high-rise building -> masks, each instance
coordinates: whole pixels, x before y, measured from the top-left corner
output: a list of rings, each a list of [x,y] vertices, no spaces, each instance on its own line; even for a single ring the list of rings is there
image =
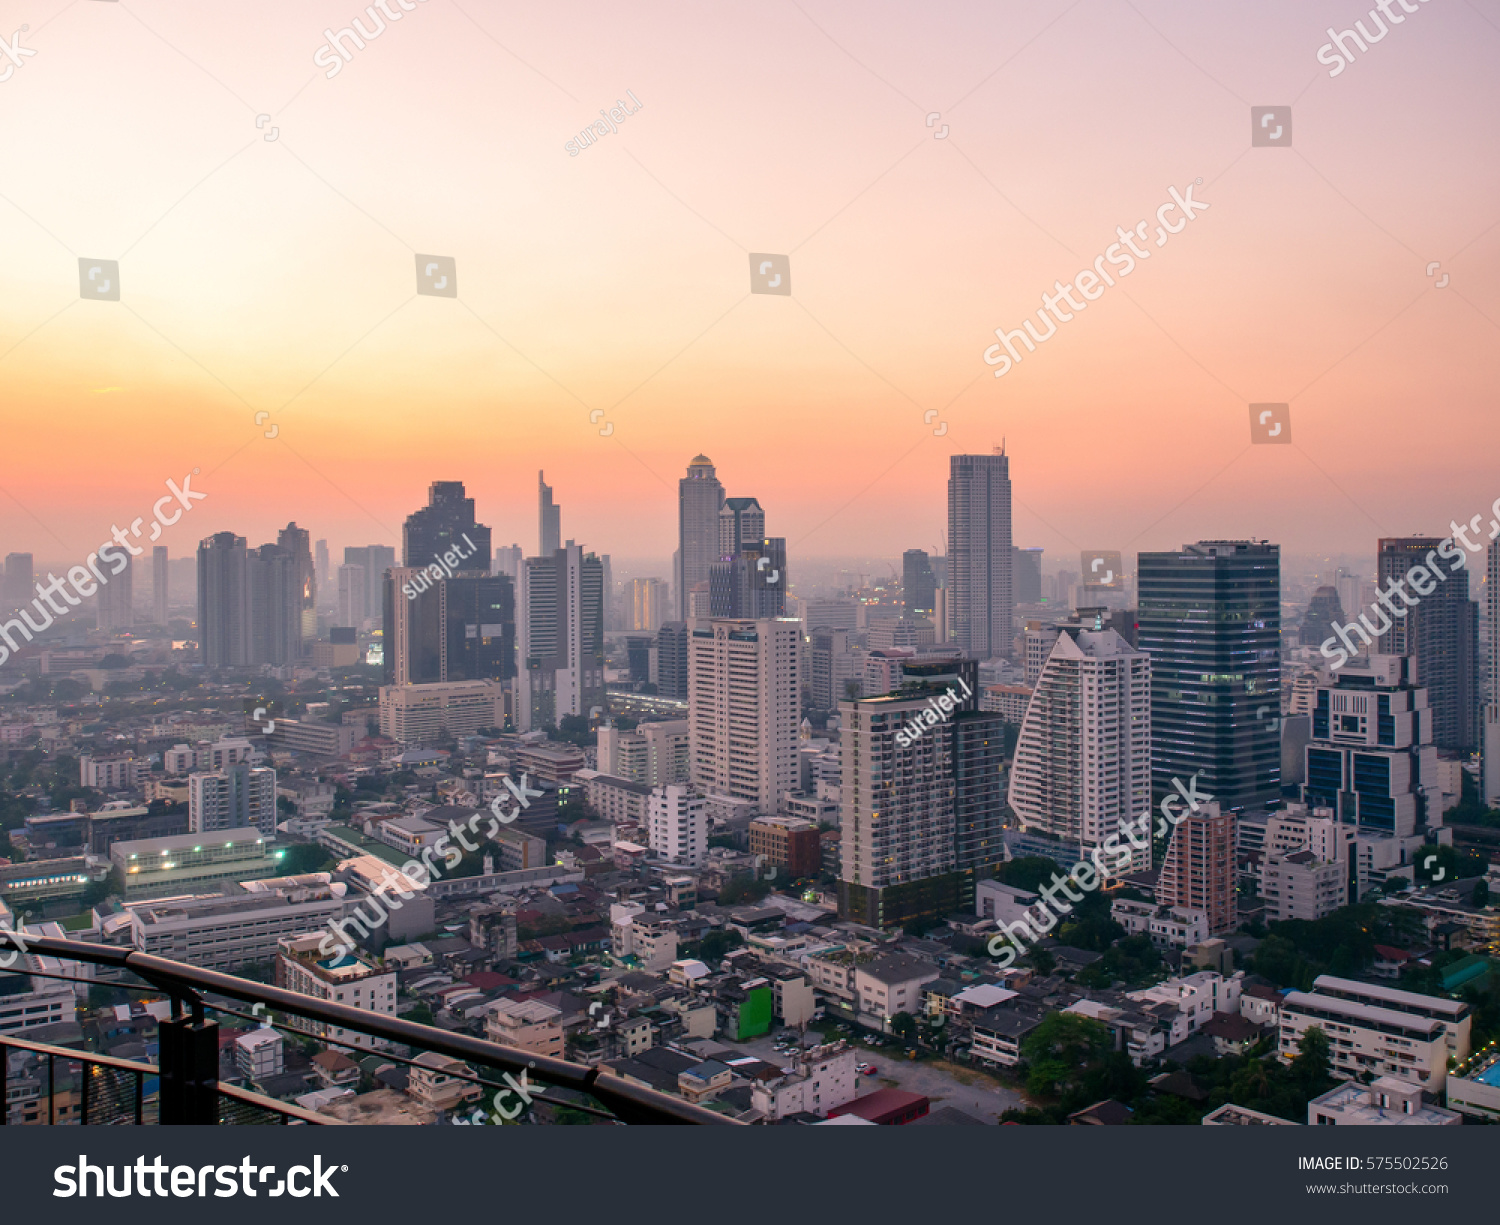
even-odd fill
[[[658,631],[666,618],[669,593],[669,585],[663,580],[656,578],[639,578],[631,580],[631,630],[653,633]]]
[[[301,558],[283,545],[267,544],[248,551],[245,566],[251,664],[288,665],[301,658],[303,646],[304,581],[307,575]]]
[[[1380,538],[1377,555],[1377,581],[1384,587],[1368,613],[1381,636],[1373,651],[1414,656],[1417,662],[1417,681],[1427,689],[1433,724],[1433,741],[1439,749],[1469,752],[1479,744],[1479,697],[1478,606],[1470,599],[1469,568],[1466,563],[1453,570],[1439,557],[1432,564],[1441,581],[1434,581],[1424,561],[1446,542],[1430,537]],[[1409,571],[1422,566],[1428,590],[1424,595],[1413,582],[1413,596],[1402,595]]]
[[[463,482],[438,480],[430,485],[428,505],[407,516],[403,531],[403,566],[417,569],[437,563],[445,552],[455,550],[464,560],[464,568],[489,572],[491,567],[491,528],[476,522],[474,499],[466,497]]]
[[[695,794],[691,787],[673,784],[653,787],[647,804],[647,825],[649,848],[653,854],[671,862],[691,866],[699,866],[706,856],[709,824],[705,800]]]
[[[741,547],[757,543],[765,537],[765,513],[755,497],[731,497],[725,499],[719,510],[717,560],[722,560],[733,556]]]
[[[337,624],[342,627],[361,629],[369,616],[368,597],[368,580],[365,568],[359,565],[346,564],[339,567],[337,576],[338,592]]]
[[[168,607],[170,578],[170,562],[167,546],[158,545],[153,547],[152,558],[152,566],[153,622],[158,626],[167,626],[169,617]]]
[[[315,579],[319,588],[325,590],[332,585],[333,578],[331,567],[329,544],[326,539],[315,541],[314,553]]]
[[[909,549],[903,553],[903,594],[908,617],[929,616],[934,612],[937,581],[928,553],[921,549]]]
[[[589,715],[594,708],[604,706],[603,577],[601,560],[570,541],[549,556],[525,559],[522,566],[520,588],[517,594],[518,662],[515,711],[517,730],[524,732],[556,723],[565,715]]]
[[[1012,565],[1011,486],[1008,470],[1008,458],[1000,447],[991,455],[952,455],[948,488],[948,546],[947,619],[952,638],[964,654],[981,660],[1012,655],[1014,595]]]
[[[385,592],[383,678],[386,685],[397,686],[512,679],[515,675],[515,640],[516,622],[514,589],[509,577],[478,571],[460,571],[449,577],[423,580],[423,571],[398,566],[388,572]]]
[[[495,547],[491,569],[492,573],[504,575],[511,578],[513,582],[519,583],[519,569],[524,556],[522,547],[518,544]]]
[[[1038,677],[1019,736],[1009,786],[1009,802],[1025,832],[1056,840],[1060,846],[1059,860],[1072,857],[1088,860],[1095,849],[1151,808],[1151,660],[1110,629],[1091,630],[1064,624]]]
[[[97,598],[96,623],[98,629],[108,631],[127,629],[134,625],[133,591],[134,560],[132,557],[121,573],[100,587]]]
[[[690,596],[696,585],[708,582],[712,564],[719,559],[719,515],[725,496],[711,460],[700,454],[691,461],[685,477],[679,481],[679,537],[674,584],[677,602],[677,620],[686,621],[692,614]]]
[[[1492,807],[1500,805],[1500,539],[1489,543],[1487,551],[1487,580],[1485,589],[1488,639],[1485,645],[1485,661],[1487,684],[1481,732],[1483,755],[1483,797],[1486,804]]]
[[[1346,618],[1336,590],[1333,586],[1320,586],[1315,590],[1299,631],[1299,644],[1303,646],[1318,646],[1327,639],[1335,622],[1341,622]]]
[[[732,555],[710,566],[710,613],[713,618],[754,619],[779,618],[785,614],[787,581],[786,543],[784,538],[768,538],[741,544]]]
[[[545,483],[543,471],[539,470],[538,477],[539,505],[539,557],[551,558],[561,546],[560,507],[553,500],[553,488]]]
[[[299,590],[300,613],[299,620],[300,651],[308,650],[317,636],[317,578],[309,530],[298,528],[294,520],[279,532],[277,542],[292,558],[296,568],[296,583]]]
[[[971,660],[912,661],[900,691],[841,703],[841,799],[840,912],[846,918],[882,929],[973,908],[975,869],[1005,858],[1001,840],[1003,737],[998,716],[976,711],[977,664]],[[972,755],[960,793],[958,753],[966,750]]]
[[[366,585],[364,603],[365,615],[377,622],[377,627],[382,629],[385,583],[386,572],[396,566],[395,551],[391,546],[372,545],[363,547],[346,547],[344,551],[344,565],[358,566],[364,573]]]
[[[212,773],[194,773],[189,776],[189,825],[191,833],[211,833],[224,830],[253,827],[266,837],[274,837],[276,832],[276,774],[274,768],[252,767],[248,762],[239,762]]]
[[[664,622],[657,633],[658,675],[658,695],[685,701],[689,696],[688,634],[688,624],[684,621]]]
[[[812,630],[809,636],[808,679],[813,709],[832,712],[839,703],[862,695],[861,681],[867,652],[851,643],[852,630],[820,629]]]
[[[1013,566],[1014,602],[1018,605],[1036,605],[1042,603],[1042,559],[1044,550],[1040,548],[1026,548],[1014,547],[1013,552]]]
[[[797,751],[800,716],[798,657],[801,645],[800,623],[791,619],[730,620],[708,619],[689,624],[689,719],[692,725],[693,782],[701,792],[750,801],[764,814],[776,813],[784,793],[798,789]]]
[[[1155,892],[1158,905],[1183,907],[1200,911],[1206,916],[1211,935],[1230,933],[1238,926],[1236,891],[1236,853],[1235,814],[1223,811],[1217,801],[1199,802],[1197,809],[1181,808],[1175,813],[1180,819],[1172,831]]]
[[[1359,832],[1405,838],[1441,822],[1438,753],[1433,741],[1430,695],[1420,684],[1420,665],[1409,656],[1360,654],[1349,660],[1340,670],[1320,676],[1313,700],[1311,738],[1305,749],[1307,771],[1301,799],[1310,807],[1331,809],[1342,822],[1356,825]]]
[[[1139,597],[1137,644],[1151,656],[1153,793],[1157,801],[1174,792],[1173,781],[1200,776],[1199,791],[1213,796],[1225,812],[1242,812],[1246,818],[1261,822],[1280,799],[1280,641],[1281,635],[1279,546],[1265,542],[1204,540],[1175,552],[1140,553],[1137,566]]]
[[[0,601],[6,609],[18,608],[34,598],[34,567],[32,554],[15,552],[7,555],[5,561],[3,589],[0,589]]]
[[[246,539],[231,532],[221,532],[201,540],[198,549],[197,580],[198,613],[197,624],[201,661],[209,669],[245,666],[250,663],[250,635]]]

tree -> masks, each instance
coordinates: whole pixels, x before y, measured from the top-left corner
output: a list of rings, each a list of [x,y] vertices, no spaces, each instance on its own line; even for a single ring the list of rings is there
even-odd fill
[[[909,1043],[915,1041],[917,1037],[917,1023],[910,1013],[902,1011],[895,1014],[891,1021],[891,1032],[896,1036]]]
[[[333,859],[324,848],[315,844],[307,843],[289,844],[278,852],[282,874],[289,876],[300,875],[328,870],[333,864]]]
[[[1026,1091],[1030,1097],[1068,1099],[1089,1076],[1101,1072],[1113,1045],[1110,1031],[1100,1022],[1076,1013],[1052,1012],[1022,1042],[1022,1053],[1028,1064]]]
[[[1305,1031],[1299,1040],[1298,1053],[1292,1065],[1293,1076],[1299,1088],[1310,1098],[1324,1092],[1332,1086],[1330,1044],[1325,1032],[1319,1027],[1313,1026]]]
[[[1482,879],[1475,885],[1472,896],[1472,904],[1477,907],[1487,906],[1489,902],[1489,887],[1486,880]]]
[[[718,965],[729,951],[743,944],[743,939],[738,932],[730,929],[716,929],[708,933],[696,944],[696,956],[703,962]]]

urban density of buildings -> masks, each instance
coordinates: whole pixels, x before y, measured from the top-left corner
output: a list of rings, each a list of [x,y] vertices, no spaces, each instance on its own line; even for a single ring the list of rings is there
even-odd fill
[[[1289,571],[1281,548],[1268,540],[1201,540],[1076,571],[1017,540],[1011,496],[1025,481],[1024,457],[1000,449],[951,457],[945,542],[861,571],[822,564],[788,544],[776,500],[728,494],[713,460],[696,454],[677,486],[676,559],[653,575],[565,535],[566,472],[538,475],[537,523],[497,547],[481,500],[457,480],[431,481],[395,544],[331,547],[294,522],[256,548],[230,530],[203,537],[185,589],[172,556],[153,552],[150,601],[117,587],[92,626],[18,652],[0,688],[0,779],[7,821],[0,870],[0,929],[142,951],[355,1009],[337,1023],[287,1016],[224,1019],[220,1079],[345,1122],[465,1123],[489,1109],[473,1066],[362,1031],[349,1017],[399,1017],[549,1059],[568,1059],[746,1123],[783,1126],[1122,1122],[1377,1126],[1499,1122],[1500,846],[1491,755],[1500,633],[1462,582],[1367,642],[1345,624],[1349,572]],[[130,1057],[148,1047],[167,1014],[114,973],[61,982],[58,958],[24,952],[0,976],[0,1033]],[[36,1122],[79,1109],[76,1085],[49,1083],[34,1054],[8,1053],[7,1122]],[[1374,573],[1396,579],[1442,541],[1380,538]],[[31,556],[10,554],[6,601],[34,586]],[[571,1098],[532,1103],[522,1121],[565,1122]],[[1037,1071],[1064,1047],[1084,1062],[1050,1083]],[[1320,647],[1347,630],[1348,660],[1334,669]]]

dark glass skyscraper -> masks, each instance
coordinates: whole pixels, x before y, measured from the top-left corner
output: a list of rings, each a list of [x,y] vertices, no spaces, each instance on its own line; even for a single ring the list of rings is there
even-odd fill
[[[465,496],[463,482],[438,481],[431,484],[428,505],[408,516],[403,529],[403,565],[410,568],[419,568],[437,563],[445,551],[454,550],[462,557],[461,569],[489,572],[491,568],[491,529],[476,521],[474,500]]]
[[[409,599],[402,587],[409,585],[416,591],[411,570],[393,571],[385,584],[385,623],[393,627],[384,652],[384,684],[417,684],[489,679],[506,680],[516,677],[515,648],[516,635],[514,586],[509,576],[470,572],[437,579]]]
[[[210,669],[248,665],[250,658],[250,640],[246,573],[247,551],[245,538],[230,532],[222,532],[201,540],[197,554],[198,634],[201,662]]]
[[[906,612],[909,617],[931,615],[935,609],[936,576],[928,553],[921,549],[909,549],[903,553],[903,590]]]
[[[1413,590],[1411,607],[1392,590],[1393,580],[1402,580],[1445,542],[1435,538],[1380,538],[1377,555],[1377,588],[1384,587],[1388,598],[1364,612],[1378,631],[1383,620],[1391,627],[1377,639],[1374,652],[1412,656],[1416,661],[1416,683],[1427,690],[1435,747],[1466,752],[1477,746],[1479,738],[1478,653],[1478,604],[1470,599],[1468,564],[1454,570],[1439,556],[1432,563],[1444,576],[1440,583],[1427,580],[1432,589],[1425,595]],[[1392,617],[1382,603],[1396,612]]]
[[[1013,583],[1015,604],[1033,605],[1041,603],[1042,558],[1044,550],[1040,548],[1017,548],[1013,549],[1014,565]]]
[[[1226,813],[1233,810],[1261,820],[1280,798],[1280,597],[1279,546],[1261,541],[1203,541],[1172,552],[1139,554],[1137,570],[1139,597],[1137,645],[1152,656],[1152,780],[1155,799],[1174,793],[1173,778],[1186,786],[1192,775],[1202,773],[1196,790],[1211,795]]]
[[[658,659],[658,693],[662,696],[684,700],[688,698],[688,635],[686,622],[681,621],[665,622],[660,628],[657,635]]]

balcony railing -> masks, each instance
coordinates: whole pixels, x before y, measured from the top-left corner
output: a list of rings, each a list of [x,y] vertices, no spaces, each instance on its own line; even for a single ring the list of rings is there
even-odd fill
[[[729,1117],[625,1080],[609,1071],[308,996],[140,952],[66,940],[20,937],[0,928],[0,951],[19,950],[23,955],[0,972],[93,985],[95,980],[52,974],[33,967],[37,956],[131,973],[149,987],[110,982],[101,984],[160,993],[171,999],[173,1016],[159,1024],[160,1052],[157,1064],[122,1059],[0,1035],[0,1088],[8,1104],[0,1113],[0,1125],[14,1109],[25,1116],[24,1088],[11,1100],[10,1051],[35,1053],[45,1065],[47,1108],[36,1107],[36,1122],[64,1124],[336,1124],[340,1120],[219,1081],[219,1014],[263,1024],[268,1018],[206,998],[220,997],[405,1047],[415,1054],[433,1052],[481,1069],[475,1075],[443,1068],[443,1075],[493,1092],[506,1089],[506,1075],[571,1092],[566,1101],[530,1091],[529,1099],[622,1124],[740,1125]],[[319,1036],[322,1045],[378,1054],[383,1061],[409,1066],[421,1066],[412,1058]],[[59,1073],[79,1086],[71,1094],[58,1090]]]

